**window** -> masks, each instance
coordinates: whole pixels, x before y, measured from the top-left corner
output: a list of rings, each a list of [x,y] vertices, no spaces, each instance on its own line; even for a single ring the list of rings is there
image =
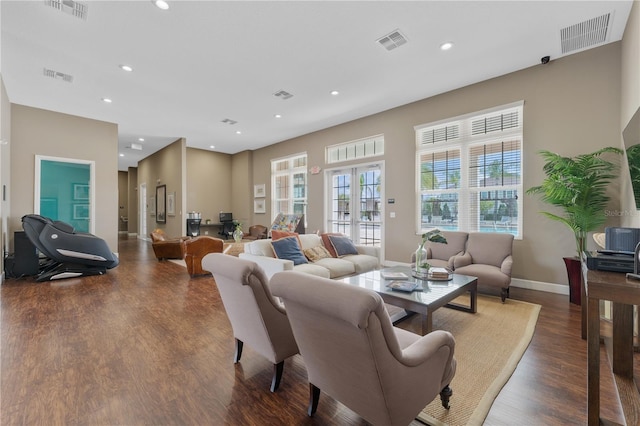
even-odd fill
[[[337,163],[351,160],[368,158],[369,157],[380,156],[384,154],[384,135],[383,134],[349,142],[338,144],[326,147],[326,160],[328,164]]]
[[[306,214],[307,196],[307,154],[297,154],[297,155],[281,159],[271,161],[272,173],[272,220],[280,213],[291,214]]]
[[[522,235],[522,155],[523,101],[513,104],[416,127],[417,161],[416,169],[417,181],[417,228],[420,234],[432,228],[473,232],[507,232],[520,239]]]

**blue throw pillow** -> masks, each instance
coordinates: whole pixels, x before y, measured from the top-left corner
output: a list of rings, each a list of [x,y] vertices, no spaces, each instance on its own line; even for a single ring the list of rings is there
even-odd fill
[[[328,237],[335,250],[338,257],[341,257],[345,255],[354,254],[359,254],[355,246],[351,240],[347,237],[343,236],[337,236],[329,235]]]
[[[298,237],[293,237],[281,238],[271,243],[275,254],[277,258],[290,260],[294,262],[294,265],[303,264],[308,262],[300,247],[298,243]]]

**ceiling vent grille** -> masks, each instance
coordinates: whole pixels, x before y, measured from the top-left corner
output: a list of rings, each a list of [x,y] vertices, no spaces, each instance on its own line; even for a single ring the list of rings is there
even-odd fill
[[[238,123],[236,122],[238,121],[226,118],[220,121],[225,124],[234,125]]]
[[[561,29],[561,43],[562,53],[565,54],[597,45],[606,41],[610,20],[610,13]]]
[[[70,83],[74,82],[73,81],[73,76],[64,73],[49,69],[45,68],[43,68],[43,72],[44,76],[58,80],[61,80]]]
[[[276,92],[273,95],[282,99],[282,100],[286,100],[291,98],[294,95],[284,90],[280,90]]]
[[[126,147],[133,150],[142,150],[142,144],[136,143],[131,143],[131,144]]]
[[[387,50],[390,51],[402,45],[407,43],[407,38],[398,30],[396,30],[388,34],[377,40],[378,45],[379,44]]]
[[[80,19],[87,20],[88,8],[86,4],[71,0],[44,0],[45,5],[49,6],[57,10],[64,12],[73,16]]]

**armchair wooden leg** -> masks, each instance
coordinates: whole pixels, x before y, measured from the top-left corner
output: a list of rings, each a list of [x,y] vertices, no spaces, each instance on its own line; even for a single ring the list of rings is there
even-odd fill
[[[284,365],[284,361],[282,361],[274,365],[274,374],[272,380],[271,389],[270,387],[271,392],[275,392],[278,388],[280,383],[283,371]]]
[[[503,304],[508,296],[509,298],[509,289],[508,287],[506,288],[502,288],[501,293],[501,298]]]
[[[440,393],[441,402],[443,407],[448,410],[450,407],[449,402],[450,398],[452,395],[452,390],[448,385],[444,387]]]
[[[320,389],[314,385],[310,383],[309,385],[310,395],[308,411],[308,416],[311,417],[316,412],[319,400],[320,393]]]
[[[242,353],[243,346],[243,342],[241,340],[237,339],[235,339],[236,345],[236,349],[234,359],[234,363],[238,363],[240,361]]]

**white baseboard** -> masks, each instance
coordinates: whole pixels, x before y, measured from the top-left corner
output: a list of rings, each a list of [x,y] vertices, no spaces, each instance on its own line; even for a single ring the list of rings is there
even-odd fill
[[[521,288],[552,293],[565,295],[569,295],[569,286],[560,284],[542,282],[516,278],[512,278],[511,286]],[[405,262],[385,261],[383,263],[383,267],[400,266],[410,266],[410,264]]]

